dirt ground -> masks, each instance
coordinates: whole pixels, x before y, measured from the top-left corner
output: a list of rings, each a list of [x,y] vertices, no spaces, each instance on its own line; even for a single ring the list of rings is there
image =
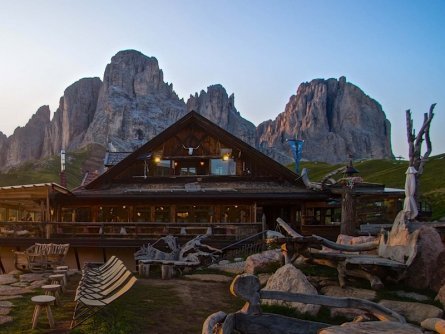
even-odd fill
[[[238,310],[242,307],[243,302],[230,294],[229,289],[231,279],[221,275],[209,275],[210,281],[201,281],[182,277],[169,280],[162,280],[158,278],[140,278],[135,285],[126,295],[115,301],[113,307],[104,308],[103,316],[111,322],[116,322],[120,327],[119,322],[126,322],[129,326],[137,327],[137,331],[133,329],[117,330],[112,329],[107,331],[97,330],[97,333],[104,333],[152,334],[175,333],[190,334],[201,333],[202,325],[206,318],[211,314],[218,311],[229,313]],[[56,328],[46,332],[54,334],[69,333],[69,321],[67,317],[56,322]],[[81,325],[72,332],[76,333],[92,333],[90,325]],[[69,300],[73,297],[76,283],[71,281],[69,291],[65,294],[64,299]],[[74,302],[67,302],[63,307],[63,311],[72,314],[74,307]],[[226,282],[214,282],[219,278],[225,278]]]
[[[177,295],[179,304],[173,305],[163,304],[158,307],[150,316],[152,319],[146,333],[160,334],[165,333],[200,333],[204,321],[208,315],[218,311],[223,311],[227,313],[236,311],[241,307],[243,303],[229,293],[229,287],[230,283],[196,281],[187,279],[161,280],[140,280],[139,284],[154,286],[161,288],[169,287]],[[156,303],[156,299],[151,302]]]

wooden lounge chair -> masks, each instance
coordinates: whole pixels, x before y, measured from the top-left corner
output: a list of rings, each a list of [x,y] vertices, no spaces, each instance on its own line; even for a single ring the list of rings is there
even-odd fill
[[[114,256],[101,265],[93,265],[91,264],[85,265],[82,271],[82,277],[79,282],[76,292],[75,299],[76,304],[71,324],[71,328],[78,326],[87,320],[92,316],[128,291],[135,283],[136,279],[126,267],[121,260]]]
[[[95,314],[121,296],[130,290],[130,289],[137,281],[136,277],[133,276],[129,279],[116,290],[111,294],[105,297],[95,298],[84,296],[80,297],[77,301],[73,317],[71,324],[71,329],[81,324],[90,318]]]

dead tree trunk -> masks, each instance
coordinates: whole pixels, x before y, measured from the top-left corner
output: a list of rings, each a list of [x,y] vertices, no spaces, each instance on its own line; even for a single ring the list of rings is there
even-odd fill
[[[406,111],[407,138],[409,146],[409,165],[413,167],[417,170],[416,179],[416,188],[414,197],[417,203],[419,202],[419,182],[420,178],[423,173],[423,169],[426,162],[432,150],[432,146],[429,133],[430,125],[434,115],[433,111],[436,104],[432,104],[428,113],[424,113],[424,118],[422,126],[419,131],[417,135],[416,134],[415,129],[413,129],[413,122],[411,113],[410,109]],[[423,157],[421,154],[422,144],[425,139],[426,151]]]
[[[340,233],[351,236],[356,235],[355,216],[355,206],[353,194],[353,189],[347,185],[343,188],[342,201],[342,209],[341,220]]]

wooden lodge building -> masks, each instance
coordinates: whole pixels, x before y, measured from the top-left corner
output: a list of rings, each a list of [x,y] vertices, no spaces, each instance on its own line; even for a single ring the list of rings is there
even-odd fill
[[[105,164],[108,168],[103,174],[71,191],[54,183],[4,187],[0,188],[0,246],[23,248],[37,242],[69,243],[74,248],[96,247],[105,251],[110,248],[130,247],[133,251],[145,243],[153,241],[166,234],[172,234],[187,240],[198,234],[211,233],[211,243],[220,247],[267,229],[276,229],[276,218],[281,217],[297,230],[309,234],[317,233],[334,239],[339,231],[341,195],[330,191],[316,191],[307,188],[299,175],[275,161],[195,112],[191,112],[132,153],[108,153]],[[359,203],[377,203],[381,207],[392,207],[404,193],[399,191],[384,192],[382,186],[375,186],[358,195],[367,199]],[[79,256],[76,250],[76,259],[79,266]],[[394,208],[389,214],[396,216]]]

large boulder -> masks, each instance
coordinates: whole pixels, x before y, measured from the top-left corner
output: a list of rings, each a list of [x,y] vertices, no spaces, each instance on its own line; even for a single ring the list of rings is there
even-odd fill
[[[420,303],[416,302],[406,302],[391,300],[380,300],[379,304],[392,310],[404,316],[408,321],[420,324],[424,320],[428,318],[441,318],[444,311],[433,305]]]
[[[267,290],[307,294],[318,295],[317,290],[311,284],[302,272],[291,264],[287,264],[277,270],[269,279],[264,289]],[[321,305],[306,304],[294,302],[289,302],[277,300],[269,300],[265,299],[263,302],[269,305],[280,305],[295,309],[296,310],[301,313],[306,313],[315,317],[319,311]]]
[[[437,266],[438,259],[444,261],[443,255],[439,256],[445,249],[439,234],[433,227],[423,225],[420,229],[417,244],[417,254],[414,260],[408,268],[405,279],[404,279],[408,286],[418,289],[423,289],[436,287],[436,292],[440,287],[440,282],[445,279],[445,270],[444,270]]]
[[[255,274],[267,271],[274,267],[279,266],[282,258],[280,250],[277,249],[273,250],[268,250],[261,253],[254,254],[248,257],[245,262],[244,269],[244,273]]]

